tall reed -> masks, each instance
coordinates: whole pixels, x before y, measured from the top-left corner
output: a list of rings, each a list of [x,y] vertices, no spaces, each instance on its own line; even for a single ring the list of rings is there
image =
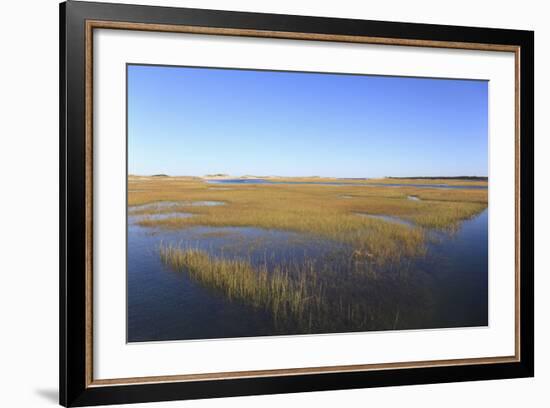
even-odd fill
[[[311,264],[305,264],[302,270],[291,278],[289,269],[282,266],[275,267],[273,271],[268,271],[266,263],[255,268],[248,260],[236,259],[213,258],[203,251],[198,249],[161,245],[159,249],[161,260],[176,270],[185,270],[192,279],[205,286],[223,293],[227,299],[234,300],[271,311],[275,319],[293,317],[300,320],[303,316],[305,309],[318,306],[322,295],[322,288],[316,284],[317,280]]]
[[[325,262],[323,266],[308,259],[299,264],[277,265],[270,267],[265,263],[253,264],[249,258],[230,259],[213,256],[199,249],[161,244],[159,251],[161,260],[175,271],[187,273],[190,278],[202,286],[218,292],[227,299],[267,311],[273,317],[275,324],[283,332],[302,333],[384,329],[396,328],[399,320],[411,322],[422,320],[430,310],[426,305],[425,294],[430,291],[424,286],[413,288],[419,280],[417,274],[412,281],[407,275],[396,276],[380,270],[381,274],[349,273],[356,265],[354,260],[337,260],[332,264]],[[376,268],[376,266],[361,264],[360,268]],[[400,303],[407,303],[407,307],[403,308]],[[389,292],[387,285],[393,287]],[[393,293],[389,299],[387,293]]]

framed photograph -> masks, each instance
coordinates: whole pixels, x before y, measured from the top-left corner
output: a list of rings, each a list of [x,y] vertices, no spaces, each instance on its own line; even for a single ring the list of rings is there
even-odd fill
[[[60,203],[60,402],[65,407],[521,377],[534,375],[533,297],[534,181],[533,153],[534,33],[525,31],[68,1],[60,5]]]

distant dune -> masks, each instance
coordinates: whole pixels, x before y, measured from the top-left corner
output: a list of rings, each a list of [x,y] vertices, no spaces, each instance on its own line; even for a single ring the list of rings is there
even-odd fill
[[[333,182],[342,181],[365,184],[379,184],[398,183],[409,184],[417,182],[417,184],[442,184],[465,185],[487,185],[488,181],[488,177],[484,176],[429,176],[397,177],[391,176],[380,178],[356,177],[345,177],[309,176],[289,176],[267,175],[254,175],[250,174],[237,176],[223,173],[207,174],[203,176],[170,176],[162,173],[151,175],[129,175],[128,179],[153,179],[164,178],[177,179],[200,180],[250,180],[257,179],[270,180],[282,182],[288,181],[297,182]]]
[[[404,180],[413,180],[411,179],[418,180],[458,180],[481,181],[488,181],[488,177],[480,176],[452,176],[448,177],[442,176],[432,176],[428,177],[424,176],[410,177],[391,177],[390,175],[389,179]]]
[[[234,176],[226,174],[208,174],[210,175],[205,175],[200,178],[211,180],[215,180],[236,179],[267,179],[280,178],[277,176],[264,176],[250,175]]]

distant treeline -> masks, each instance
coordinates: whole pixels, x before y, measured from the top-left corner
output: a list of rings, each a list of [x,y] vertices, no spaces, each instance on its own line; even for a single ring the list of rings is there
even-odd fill
[[[437,179],[446,180],[460,180],[483,181],[488,181],[488,177],[472,176],[457,176],[447,177],[441,176],[438,176],[434,177],[385,177],[389,179],[406,180],[414,179],[433,180]]]

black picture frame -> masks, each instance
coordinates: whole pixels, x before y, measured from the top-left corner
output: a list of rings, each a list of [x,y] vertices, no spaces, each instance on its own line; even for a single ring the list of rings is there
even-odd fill
[[[534,33],[530,31],[374,21],[221,11],[69,1],[60,5],[60,227],[60,384],[60,403],[65,406],[78,406],[129,403],[329,390],[526,377],[534,376]],[[506,45],[519,47],[520,66],[519,83],[519,128],[521,143],[519,150],[520,175],[518,196],[521,203],[519,215],[519,243],[521,251],[517,262],[520,270],[519,281],[519,361],[501,363],[448,365],[361,371],[335,372],[245,378],[115,385],[111,384],[93,385],[87,380],[86,361],[87,335],[86,316],[88,303],[85,268],[87,255],[86,240],[86,63],[86,22],[90,20],[189,26],[353,36],[365,36],[377,38]]]

